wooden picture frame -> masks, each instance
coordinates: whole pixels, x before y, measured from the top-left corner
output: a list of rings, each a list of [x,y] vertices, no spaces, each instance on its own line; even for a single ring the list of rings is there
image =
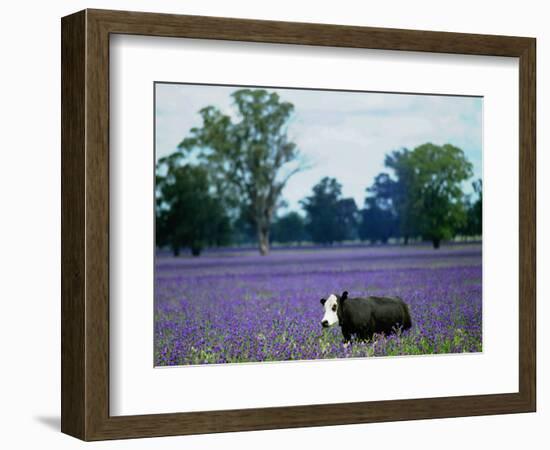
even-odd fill
[[[361,423],[526,412],[536,411],[536,249],[536,200],[535,57],[536,42],[534,38],[483,35],[330,25],[98,10],[86,10],[62,18],[62,361],[62,405],[61,427],[63,432],[84,440],[114,439]],[[519,58],[520,177],[519,196],[519,391],[515,393],[265,408],[130,416],[109,416],[109,35],[118,33],[139,35],[375,49],[513,57]]]

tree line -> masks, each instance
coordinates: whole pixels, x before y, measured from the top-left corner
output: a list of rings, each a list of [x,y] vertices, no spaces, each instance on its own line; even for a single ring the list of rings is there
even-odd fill
[[[180,144],[176,152],[158,161],[156,171],[156,242],[158,247],[169,247],[176,256],[184,248],[190,248],[193,255],[198,255],[205,247],[256,242],[260,254],[267,255],[271,243],[296,243],[311,242],[325,245],[354,240],[386,243],[392,238],[400,239],[406,245],[410,239],[429,240],[437,249],[441,242],[458,236],[481,236],[482,190],[481,180],[472,183],[476,199],[463,193],[461,185],[473,175],[472,166],[460,148],[447,144],[442,146],[426,143],[412,150],[403,149],[390,152],[385,159],[386,172],[380,173],[366,190],[364,205],[359,209],[354,199],[342,197],[342,186],[336,178],[325,177],[314,186],[310,195],[301,201],[302,214],[294,211],[278,217],[277,211],[283,205],[282,192],[289,179],[307,167],[296,145],[287,135],[287,127],[294,108],[292,104],[282,101],[278,95],[264,90],[241,89],[232,94],[237,111],[237,119],[233,119],[212,106],[201,109],[202,126],[193,128]]]

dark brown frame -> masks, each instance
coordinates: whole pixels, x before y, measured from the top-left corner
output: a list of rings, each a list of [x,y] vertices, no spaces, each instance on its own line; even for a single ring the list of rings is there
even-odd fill
[[[84,440],[96,440],[346,424],[526,412],[536,410],[536,223],[536,141],[535,106],[536,40],[532,38],[344,26],[99,10],[87,10],[62,18],[62,355],[62,431]],[[519,212],[520,223],[519,300],[519,393],[366,402],[131,416],[109,416],[109,69],[109,34],[127,34],[360,48],[515,57],[519,57],[520,97],[518,108],[520,123],[519,156],[520,161]]]

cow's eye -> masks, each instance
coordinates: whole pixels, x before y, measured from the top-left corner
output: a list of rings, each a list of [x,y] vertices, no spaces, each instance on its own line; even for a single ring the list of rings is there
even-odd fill
[[[332,307],[332,311],[336,311],[337,307],[337,305],[333,305]]]

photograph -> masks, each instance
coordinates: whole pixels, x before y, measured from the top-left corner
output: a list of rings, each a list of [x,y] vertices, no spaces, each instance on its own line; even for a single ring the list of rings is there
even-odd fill
[[[155,208],[154,221],[154,367],[158,367],[450,354],[483,352],[482,216],[483,202],[483,96],[427,93],[358,91],[279,86],[240,86],[158,81],[154,83]]]

